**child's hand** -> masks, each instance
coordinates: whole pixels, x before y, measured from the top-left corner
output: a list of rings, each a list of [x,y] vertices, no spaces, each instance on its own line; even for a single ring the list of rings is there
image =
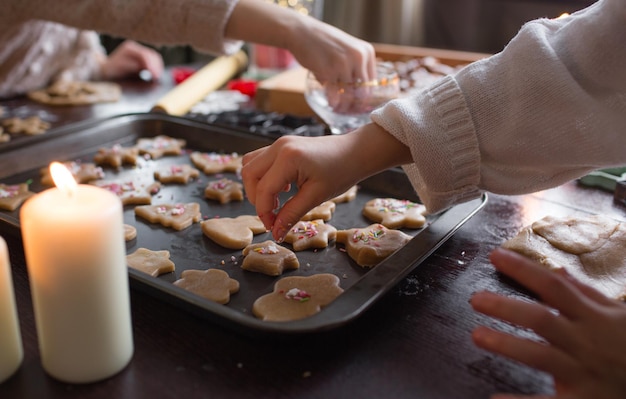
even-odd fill
[[[130,40],[126,40],[117,47],[104,61],[102,65],[102,77],[106,80],[114,80],[137,75],[143,70],[148,70],[154,80],[158,80],[162,74],[164,69],[163,60],[160,54],[153,49]]]

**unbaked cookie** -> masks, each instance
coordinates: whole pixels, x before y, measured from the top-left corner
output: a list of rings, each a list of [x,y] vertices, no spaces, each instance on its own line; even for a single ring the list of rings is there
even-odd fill
[[[311,248],[318,249],[327,247],[329,242],[336,239],[337,230],[333,225],[325,224],[323,220],[318,219],[311,221],[301,221],[292,227],[284,237],[284,241],[292,245],[294,251],[299,251],[309,249]]]
[[[243,185],[240,183],[227,178],[223,178],[208,183],[204,191],[205,198],[215,200],[223,204],[233,201],[243,201],[244,197],[243,192]]]
[[[62,163],[70,172],[78,184],[86,183],[104,178],[105,174],[102,168],[92,163],[86,163],[71,161]],[[40,168],[41,178],[41,183],[44,185],[53,186],[54,182],[50,173],[50,167]]]
[[[345,192],[331,199],[331,201],[337,204],[340,203],[350,202],[356,198],[358,188],[355,184],[355,186],[353,186]]]
[[[177,286],[209,300],[222,304],[227,304],[230,300],[230,295],[238,292],[240,285],[238,281],[229,277],[228,273],[222,270],[217,269],[199,270],[190,269],[182,272],[180,279],[176,280],[173,284]]]
[[[184,204],[172,204],[150,205],[143,205],[135,208],[135,215],[140,217],[152,223],[159,223],[166,227],[170,227],[176,230],[182,230],[201,220],[200,205],[197,203],[188,203]]]
[[[164,135],[160,135],[152,138],[141,138],[137,140],[136,146],[138,149],[140,154],[147,155],[152,159],[158,159],[166,155],[181,155],[186,144],[186,140],[171,137]]]
[[[50,128],[50,124],[44,121],[38,116],[32,116],[23,119],[18,117],[9,118],[2,121],[2,124],[6,129],[8,133],[18,134],[35,135],[39,135],[44,133]]]
[[[159,182],[151,181],[146,182],[140,179],[131,180],[98,180],[90,182],[90,184],[103,188],[113,193],[119,197],[123,205],[149,205],[152,201],[152,197],[160,191],[161,185]]]
[[[115,102],[119,100],[121,96],[121,87],[118,83],[108,82],[65,81],[58,81],[47,88],[28,92],[27,95],[31,100],[50,105],[68,106],[75,105],[84,105],[108,102]]]
[[[186,184],[192,179],[198,178],[200,171],[186,164],[180,165],[172,165],[164,167],[157,169],[154,173],[154,177],[162,183],[166,184],[171,183]]]
[[[190,158],[193,164],[205,173],[210,175],[225,172],[231,172],[236,173],[241,169],[242,163],[242,156],[234,152],[230,154],[221,154],[214,152],[196,152],[198,151],[190,153]]]
[[[260,297],[253,302],[252,312],[256,317],[265,321],[276,321],[280,322],[304,319],[318,313],[345,291],[340,286],[340,280],[336,275],[323,273],[310,276],[291,276],[282,278],[276,282],[273,292]]]
[[[301,220],[305,221],[309,221],[319,219],[326,221],[330,220],[336,208],[335,202],[331,201],[325,201],[305,214],[301,219]]]
[[[128,224],[124,224],[123,229],[124,227],[124,237],[125,241],[130,241],[137,237],[137,229],[133,226]]]
[[[373,267],[410,241],[412,237],[405,233],[398,230],[390,229],[381,224],[373,224],[365,228],[356,228],[345,230],[338,230],[336,241],[345,244],[346,250],[348,254],[359,266],[367,268]]]
[[[228,218],[226,217],[209,219],[201,222],[201,227],[204,234],[217,244],[230,249],[242,249],[251,243],[255,234],[260,234],[266,232],[265,226],[258,216],[246,215],[241,215],[234,218]]]
[[[139,248],[133,253],[126,256],[126,261],[128,266],[135,269],[150,275],[151,276],[156,277],[162,274],[172,272],[175,270],[175,264],[170,259],[170,252],[166,250],[154,251],[144,248]]]
[[[120,168],[123,164],[136,165],[139,151],[136,147],[123,147],[118,144],[116,144],[109,148],[100,148],[94,158],[94,162],[98,165],[107,165],[116,168]]]
[[[372,221],[383,224],[386,227],[391,229],[404,228],[419,228],[423,227],[426,221],[424,214],[427,211],[424,205],[406,200],[402,200],[391,198],[378,198],[368,201],[365,205],[363,211],[363,215]]]
[[[29,185],[25,183],[12,185],[0,184],[0,209],[4,210],[13,211],[19,207],[24,201],[36,193],[29,191]]]
[[[251,244],[245,247],[242,252],[244,259],[241,267],[245,270],[260,273],[271,276],[276,276],[280,275],[286,270],[299,269],[299,262],[294,252],[270,240],[264,242]]]

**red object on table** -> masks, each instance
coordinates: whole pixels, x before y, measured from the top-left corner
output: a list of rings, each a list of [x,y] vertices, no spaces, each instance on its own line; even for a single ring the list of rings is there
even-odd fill
[[[258,83],[256,80],[240,79],[230,80],[227,86],[229,90],[236,90],[240,92],[253,98],[256,93]]]
[[[181,83],[195,73],[195,69],[186,67],[176,67],[172,69],[172,75],[176,84],[180,84]]]

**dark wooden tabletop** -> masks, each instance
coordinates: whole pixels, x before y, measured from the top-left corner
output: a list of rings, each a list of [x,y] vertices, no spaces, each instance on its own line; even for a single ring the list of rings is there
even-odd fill
[[[20,243],[15,237],[6,237],[9,246],[25,356],[20,370],[0,386],[0,398],[366,398],[483,399],[496,392],[544,393],[553,391],[549,376],[476,348],[470,340],[470,332],[476,326],[484,323],[508,330],[516,328],[494,322],[474,312],[467,303],[473,292],[486,289],[518,296],[527,295],[522,289],[496,274],[487,261],[490,251],[515,234],[522,227],[546,215],[565,215],[583,213],[603,213],[624,219],[626,209],[615,204],[611,193],[570,183],[551,190],[522,196],[490,195],[487,205],[407,277],[360,317],[345,326],[324,333],[286,336],[244,334],[230,330],[132,288],[131,298],[135,351],[131,363],[115,377],[93,384],[73,385],[57,381],[47,375],[41,367],[27,273]],[[120,103],[103,106],[47,110],[58,116],[57,123],[67,123],[119,113],[147,111],[168,88],[169,82],[157,84],[130,81],[125,87],[125,96]],[[8,108],[29,105],[23,98],[0,103]]]

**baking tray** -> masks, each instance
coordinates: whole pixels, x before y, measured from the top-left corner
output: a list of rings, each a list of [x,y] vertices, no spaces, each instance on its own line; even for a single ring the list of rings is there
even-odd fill
[[[458,205],[439,215],[429,216],[425,227],[418,230],[402,230],[414,237],[408,244],[371,269],[360,268],[333,242],[324,250],[296,252],[301,265],[298,270],[285,272],[283,276],[332,273],[338,276],[344,293],[319,313],[306,319],[288,322],[267,322],[256,318],[251,314],[252,303],[259,296],[271,292],[278,278],[241,270],[242,251],[223,248],[204,236],[198,222],[181,232],[135,218],[133,206],[124,207],[124,222],[137,227],[137,238],[126,244],[127,255],[142,247],[154,250],[169,250],[177,271],[154,278],[129,267],[131,287],[148,293],[222,325],[246,332],[279,334],[310,333],[330,330],[349,323],[360,315],[428,257],[460,227],[485,205],[488,197],[484,197]],[[129,147],[139,138],[162,134],[187,140],[187,150],[244,153],[271,143],[272,139],[244,131],[240,131],[182,118],[159,114],[144,113],[122,115],[102,120],[70,126],[57,139],[34,144],[26,151],[5,154],[0,162],[0,168],[10,166],[15,173],[0,180],[4,184],[14,184],[32,180],[31,190],[37,192],[47,188],[40,185],[39,170],[54,160],[92,162],[97,149],[118,144]],[[383,196],[419,201],[403,171],[397,167],[371,177],[360,183],[357,197],[354,201],[338,205],[329,223],[339,229],[367,226],[372,223],[362,216],[362,206],[370,199]],[[244,214],[255,214],[254,207],[246,201],[222,205],[202,198],[207,181],[216,178],[200,174],[200,178],[185,185],[164,185],[152,204],[196,201],[200,204],[203,217],[232,217]],[[240,283],[240,291],[232,296],[227,306],[209,301],[172,284],[185,269],[221,268]],[[135,174],[151,174],[157,165],[189,162],[187,154],[142,162],[137,168],[124,167],[120,172],[105,168],[107,180]],[[12,212],[0,211],[0,233],[19,235],[19,209]],[[261,242],[271,238],[270,233],[255,235],[253,242]],[[237,178],[234,174],[224,173],[224,177]],[[283,193],[282,202],[292,193]]]

